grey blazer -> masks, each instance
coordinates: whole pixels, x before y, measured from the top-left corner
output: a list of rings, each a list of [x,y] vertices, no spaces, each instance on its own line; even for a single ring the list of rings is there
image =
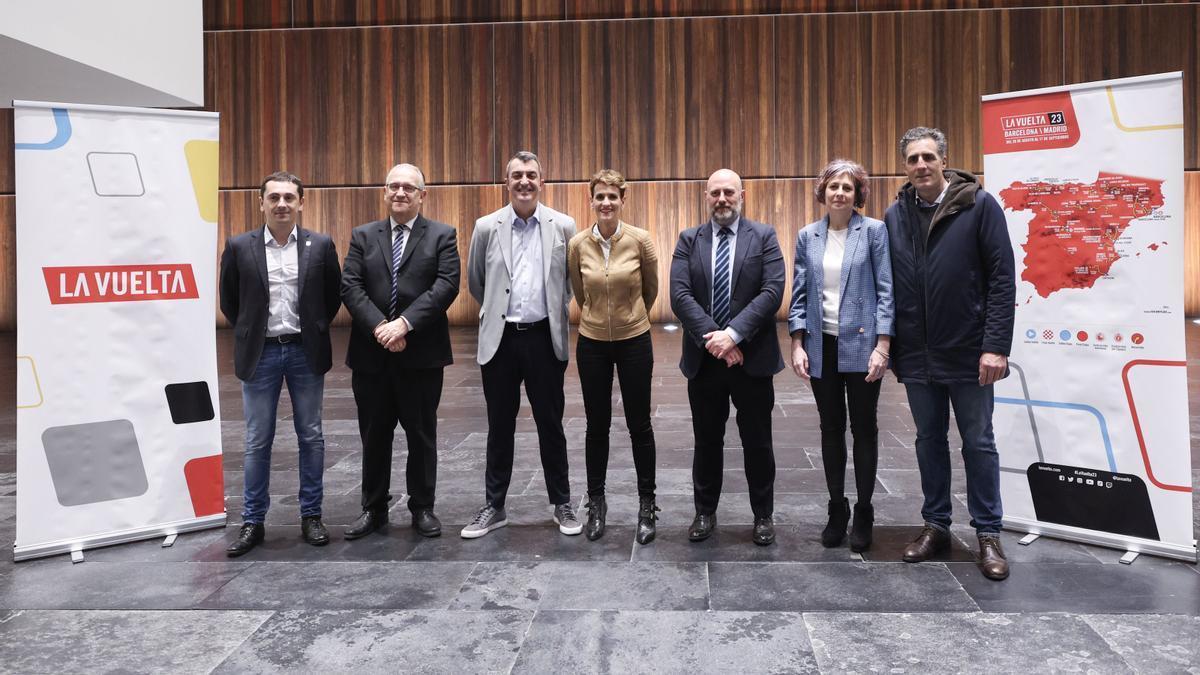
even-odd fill
[[[489,362],[495,354],[502,338],[511,285],[512,251],[512,223],[515,214],[510,204],[476,221],[468,254],[468,291],[480,304],[477,362],[482,365]],[[567,263],[567,244],[576,231],[575,220],[540,203],[536,211],[542,239],[544,282],[549,323],[555,355],[561,361],[568,362],[568,310],[571,294]]]

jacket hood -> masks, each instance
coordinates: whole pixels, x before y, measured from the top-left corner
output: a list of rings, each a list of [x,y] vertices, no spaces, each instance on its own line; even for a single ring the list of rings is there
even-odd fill
[[[974,205],[976,200],[976,193],[983,188],[977,177],[969,172],[956,169],[947,169],[942,172],[948,182],[945,196],[934,215],[930,230],[945,217],[957,213]],[[901,188],[897,198],[902,204],[916,204],[916,189],[910,182],[906,182]]]

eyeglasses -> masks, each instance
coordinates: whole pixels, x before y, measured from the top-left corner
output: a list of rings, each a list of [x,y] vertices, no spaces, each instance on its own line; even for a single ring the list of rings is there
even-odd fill
[[[420,191],[419,187],[407,184],[393,182],[386,185],[385,188],[389,194],[394,194],[401,191],[410,196]]]

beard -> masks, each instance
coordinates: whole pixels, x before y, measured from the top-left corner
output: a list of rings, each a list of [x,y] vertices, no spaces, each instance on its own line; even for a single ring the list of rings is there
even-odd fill
[[[737,206],[730,206],[723,209],[715,208],[710,212],[710,216],[715,223],[722,226],[727,226],[733,223],[740,216],[740,208]]]

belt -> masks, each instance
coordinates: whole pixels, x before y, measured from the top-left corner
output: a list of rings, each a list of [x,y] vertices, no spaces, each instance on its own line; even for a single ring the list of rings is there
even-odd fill
[[[505,327],[508,328],[512,328],[517,331],[525,331],[537,328],[548,327],[548,318],[544,318],[538,321],[528,323],[506,322]]]
[[[287,334],[276,336],[267,336],[264,341],[268,344],[280,344],[297,343],[301,342],[301,334],[297,333],[298,334]]]

